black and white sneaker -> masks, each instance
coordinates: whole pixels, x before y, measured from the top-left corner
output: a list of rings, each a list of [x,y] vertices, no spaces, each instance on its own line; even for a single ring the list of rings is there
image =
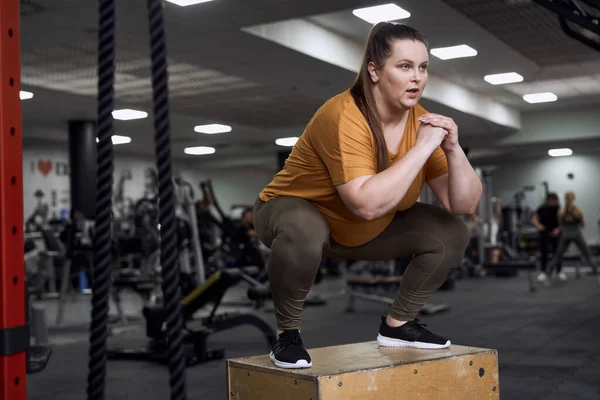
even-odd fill
[[[377,340],[379,345],[386,347],[407,347],[423,349],[439,349],[448,348],[451,344],[450,340],[435,334],[424,328],[427,325],[420,324],[418,319],[410,321],[399,327],[394,328],[389,326],[386,321],[386,317],[382,315],[382,319]]]
[[[278,339],[273,346],[270,355],[270,360],[277,366],[281,368],[308,368],[312,367],[312,361],[310,356],[304,348],[301,336],[299,330],[288,330],[281,333]]]

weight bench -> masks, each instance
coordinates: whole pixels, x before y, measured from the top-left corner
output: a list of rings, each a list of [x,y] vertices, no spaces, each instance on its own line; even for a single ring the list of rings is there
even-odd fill
[[[121,323],[126,324],[129,322],[121,304],[121,291],[125,289],[130,289],[139,295],[145,303],[151,302],[153,292],[160,286],[157,280],[151,277],[143,275],[139,270],[131,268],[121,268],[113,272],[111,291],[111,297],[116,307],[118,315],[117,318]]]
[[[536,292],[537,290],[534,282],[533,273],[537,268],[536,262],[525,261],[521,260],[516,260],[514,261],[499,261],[496,263],[485,263],[482,265],[485,270],[494,272],[495,274],[502,273],[506,273],[517,272],[523,270],[528,272],[529,292]]]
[[[229,268],[218,271],[209,277],[204,284],[200,285],[182,300],[182,315],[185,325],[184,342],[186,365],[190,366],[224,357],[224,349],[208,349],[207,340],[209,336],[219,332],[243,325],[252,325],[259,329],[263,334],[269,346],[275,341],[276,333],[264,320],[254,314],[234,312],[217,314],[216,312],[227,290],[241,281],[243,271],[238,268]],[[142,348],[115,348],[107,351],[107,358],[113,360],[121,359],[151,361],[168,364],[167,351],[168,347],[166,327],[167,311],[164,307],[158,306],[144,307],[143,314],[146,320],[146,334],[150,341],[149,346]],[[202,326],[192,328],[188,326],[196,311],[209,304],[213,304],[212,310],[209,316],[200,320]]]

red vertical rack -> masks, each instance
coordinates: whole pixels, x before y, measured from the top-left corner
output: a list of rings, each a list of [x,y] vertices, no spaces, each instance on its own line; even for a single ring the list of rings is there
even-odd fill
[[[22,134],[20,88],[20,23],[19,0],[0,0],[0,400],[26,400],[27,347],[29,340],[29,330],[26,324],[25,299],[23,229]]]

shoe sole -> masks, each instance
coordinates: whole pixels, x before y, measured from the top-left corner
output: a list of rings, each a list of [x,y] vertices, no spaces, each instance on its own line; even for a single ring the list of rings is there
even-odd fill
[[[270,356],[270,359],[277,367],[289,369],[308,368],[312,367],[312,362],[307,362],[307,361],[303,359],[299,360],[295,363],[290,363],[284,362],[277,360],[272,352],[271,352],[269,358]]]
[[[423,349],[442,349],[450,347],[452,341],[448,340],[445,344],[437,344],[422,342],[414,341],[414,342],[391,338],[383,336],[379,334],[377,340],[379,345],[385,347],[405,347]]]

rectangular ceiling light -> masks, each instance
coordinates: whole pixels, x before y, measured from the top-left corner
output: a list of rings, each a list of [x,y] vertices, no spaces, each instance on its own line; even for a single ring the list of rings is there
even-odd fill
[[[212,147],[202,146],[197,146],[193,147],[188,147],[184,149],[184,153],[190,155],[206,155],[215,153],[216,149]]]
[[[213,0],[165,0],[168,2],[181,6],[188,6],[211,1]]]
[[[131,142],[132,141],[130,137],[117,135],[113,135],[111,138],[112,144],[115,145],[126,144]],[[96,143],[100,142],[99,141],[98,137],[97,139],[96,137]]]
[[[459,45],[455,46],[431,49],[431,54],[440,59],[445,60],[467,57],[472,57],[478,54],[476,50],[467,45]]]
[[[149,113],[142,111],[130,109],[121,109],[119,110],[114,110],[112,113],[114,119],[121,120],[131,120],[147,118]]]
[[[486,75],[484,78],[485,81],[493,85],[497,85],[513,83],[521,82],[525,79],[521,75],[515,72],[508,72],[510,73],[505,73]]]
[[[549,155],[553,157],[557,157],[570,156],[574,153],[573,152],[571,149],[567,148],[560,148],[558,149],[550,149],[548,152]]]
[[[25,100],[33,98],[34,94],[32,92],[24,91],[20,91],[20,100]]]
[[[289,147],[293,147],[296,143],[299,138],[297,137],[289,137],[285,138],[282,138],[276,139],[275,143],[280,146]]]
[[[409,18],[412,15],[407,11],[392,3],[352,10],[353,15],[366,21],[373,24],[386,21],[392,21]]]
[[[194,127],[194,131],[199,133],[212,134],[224,133],[231,132],[232,128],[231,127],[227,125],[215,124],[210,124],[206,125],[199,125]]]
[[[531,103],[537,103],[552,102],[557,100],[557,96],[554,94],[550,92],[543,92],[545,93],[540,93],[528,94],[524,95],[523,98],[526,102]]]

